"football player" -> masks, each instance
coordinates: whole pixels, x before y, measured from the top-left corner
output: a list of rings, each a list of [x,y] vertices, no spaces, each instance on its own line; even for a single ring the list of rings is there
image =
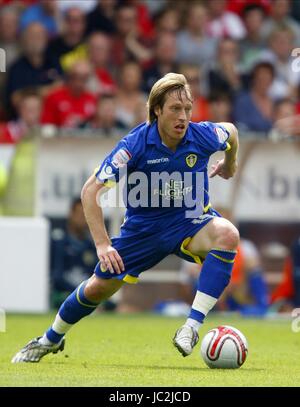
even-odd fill
[[[233,224],[221,216],[210,206],[208,190],[208,178],[218,175],[225,179],[232,177],[237,170],[238,132],[232,123],[191,122],[193,99],[186,79],[182,74],[169,73],[154,84],[148,98],[148,120],[137,127],[123,138],[84,185],[82,191],[82,201],[86,219],[93,237],[99,261],[92,276],[81,284],[62,304],[51,327],[40,337],[35,338],[13,357],[12,362],[37,362],[48,353],[56,353],[64,348],[65,334],[77,322],[94,311],[100,303],[110,297],[126,283],[132,284],[137,283],[140,274],[153,266],[170,254],[175,254],[190,261],[203,264],[190,314],[185,323],[175,333],[173,343],[183,356],[189,355],[198,341],[198,331],[206,315],[213,307],[229,282],[239,240],[239,232]],[[110,187],[121,181],[122,175],[126,176],[125,196],[127,211],[119,236],[110,238],[105,228],[99,196]],[[208,158],[217,151],[224,151],[224,158],[214,164],[208,176]]]

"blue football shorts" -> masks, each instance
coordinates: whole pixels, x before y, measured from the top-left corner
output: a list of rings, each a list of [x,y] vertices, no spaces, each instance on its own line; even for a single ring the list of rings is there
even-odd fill
[[[174,221],[171,225],[169,223],[166,228],[155,232],[146,232],[131,228],[125,224],[120,231],[120,235],[111,239],[113,247],[117,250],[123,261],[126,270],[120,274],[113,274],[106,270],[102,270],[100,262],[96,265],[94,272],[97,277],[105,279],[115,278],[131,284],[137,283],[139,274],[153,267],[170,254],[174,254],[188,261],[201,264],[204,259],[189,252],[186,247],[193,236],[207,224],[214,217],[222,217],[215,209],[210,208],[207,213],[198,218],[185,218],[179,222]]]

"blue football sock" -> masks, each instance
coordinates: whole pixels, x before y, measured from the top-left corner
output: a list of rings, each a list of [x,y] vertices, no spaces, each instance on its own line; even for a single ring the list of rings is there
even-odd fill
[[[229,282],[234,262],[236,251],[219,249],[212,249],[207,255],[202,267],[199,277],[197,287],[197,291],[190,313],[189,318],[202,323],[207,314],[213,307]]]
[[[52,326],[47,330],[46,335],[47,339],[51,342],[55,343],[59,343],[62,338],[65,334],[71,327],[74,324],[80,320],[84,317],[90,314],[97,308],[98,304],[93,303],[86,298],[84,294],[84,289],[88,281],[84,281],[84,282],[80,284],[78,288],[74,290],[64,302],[61,306],[59,310],[55,320]]]

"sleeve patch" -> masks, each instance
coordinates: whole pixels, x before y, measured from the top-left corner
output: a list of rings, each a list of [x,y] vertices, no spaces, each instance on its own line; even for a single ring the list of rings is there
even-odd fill
[[[105,164],[103,168],[102,167],[100,174],[96,177],[100,180],[103,180],[115,177],[115,175],[112,168],[109,164]]]
[[[132,157],[129,151],[123,148],[122,148],[115,153],[112,159],[112,165],[116,168],[120,168],[126,165],[127,163],[131,158]]]
[[[229,137],[228,134],[223,128],[219,127],[215,127],[214,129],[219,141],[221,144],[225,142],[228,138]]]

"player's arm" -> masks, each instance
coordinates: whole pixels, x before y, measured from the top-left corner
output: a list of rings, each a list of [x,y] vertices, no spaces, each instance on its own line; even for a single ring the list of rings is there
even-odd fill
[[[113,274],[114,270],[119,274],[124,271],[124,265],[122,259],[116,250],[111,246],[111,242],[106,229],[102,209],[100,205],[100,195],[106,192],[108,188],[95,177],[93,174],[86,182],[83,187],[81,193],[81,197],[86,220],[96,247],[98,257],[102,265],[108,269]]]
[[[218,124],[225,128],[229,134],[227,142],[230,147],[225,151],[225,155],[224,159],[217,161],[215,165],[212,166],[212,171],[209,176],[211,178],[217,175],[221,176],[222,178],[227,179],[233,177],[237,169],[237,157],[239,144],[238,137],[238,131],[235,125],[231,123],[223,122]]]

